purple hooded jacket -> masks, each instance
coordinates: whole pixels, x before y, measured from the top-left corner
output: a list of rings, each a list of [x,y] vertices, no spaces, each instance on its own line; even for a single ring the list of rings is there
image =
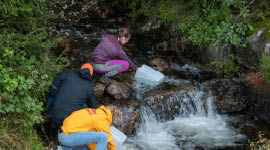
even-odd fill
[[[115,36],[111,35],[106,35],[97,46],[90,56],[90,61],[97,64],[105,64],[107,61],[115,59],[120,59],[128,61],[132,69],[136,71],[137,67],[128,57],[122,48],[122,46],[118,41]]]

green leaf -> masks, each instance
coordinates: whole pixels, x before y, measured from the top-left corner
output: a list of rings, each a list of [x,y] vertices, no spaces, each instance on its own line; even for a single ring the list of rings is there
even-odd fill
[[[30,85],[35,84],[34,80],[32,79],[27,79],[26,82],[29,86]]]

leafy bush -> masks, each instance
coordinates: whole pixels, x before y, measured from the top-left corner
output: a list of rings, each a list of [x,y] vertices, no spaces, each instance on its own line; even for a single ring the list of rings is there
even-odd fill
[[[264,138],[264,134],[260,131],[258,134],[258,141],[254,142],[255,141],[250,141],[249,139],[249,142],[250,150],[269,150],[270,148],[270,140],[266,138]]]
[[[51,54],[51,50],[56,46],[56,39],[49,36],[46,28],[44,25],[47,19],[51,17],[47,9],[47,1],[43,0],[2,0],[0,3],[0,54],[1,52],[0,59],[0,149],[15,149],[36,150],[45,149],[35,130],[32,126],[39,123],[43,120],[42,113],[44,107],[43,104],[46,99],[46,92],[54,77],[64,66],[57,64],[57,58]]]
[[[219,45],[232,45],[238,47],[246,47],[250,39],[248,37],[252,34],[257,32],[263,25],[267,30],[261,35],[265,38],[270,38],[269,29],[269,25],[270,9],[269,0],[214,0],[216,1],[208,0],[189,0],[191,1],[183,0],[118,0],[131,9],[131,16],[136,16],[140,14],[144,14],[150,18],[158,19],[163,23],[171,22],[177,24],[179,31],[185,33],[190,41],[194,44],[199,46],[202,49],[209,46],[219,47]],[[239,67],[234,64],[233,61],[221,62],[214,61],[214,64],[224,71],[220,73],[230,77],[229,73],[238,74]],[[269,62],[264,55],[261,61],[261,66],[265,72],[263,78],[268,82],[270,82],[270,77],[268,67]]]
[[[46,9],[47,6],[44,0],[37,1],[35,0],[4,0],[0,2],[0,16],[1,20],[0,45],[0,53],[1,51],[0,60],[0,116],[8,120],[10,119],[14,125],[18,125],[21,127],[30,127],[37,123],[39,123],[43,120],[41,113],[43,109],[43,103],[46,98],[45,95],[49,85],[53,79],[54,75],[64,67],[56,64],[56,58],[50,54],[50,50],[56,45],[55,39],[48,36],[46,29],[43,25],[50,16]]]
[[[43,102],[45,99],[45,93],[47,90],[49,85],[53,79],[55,72],[60,70],[62,66],[55,65],[53,58],[50,58],[49,55],[50,44],[51,40],[47,39],[47,35],[43,32],[35,35],[30,36],[18,33],[11,33],[1,34],[0,37],[3,41],[0,41],[0,49],[2,53],[0,57],[0,89],[1,93],[0,96],[1,100],[0,105],[0,113],[5,114],[14,114],[13,123],[22,124],[25,126],[31,126],[36,123],[40,123],[42,119],[41,112],[43,109]]]
[[[35,31],[38,27],[42,26],[47,18],[51,17],[47,11],[46,10],[48,1],[44,0],[11,0],[13,1],[7,0],[3,0],[1,1],[0,2],[0,11],[1,21],[0,25],[1,25],[7,28],[4,29],[10,29],[22,32],[22,33]]]
[[[260,66],[263,70],[264,72],[262,76],[263,79],[268,83],[270,83],[270,55],[268,54],[263,53],[261,58],[260,59]]]
[[[157,18],[164,22],[173,22],[177,24],[180,32],[186,33],[189,39],[195,44],[203,48],[211,45],[213,46],[217,46],[221,43],[226,44],[231,44],[237,46],[241,46],[245,47],[249,40],[247,37],[247,31],[253,28],[252,24],[258,20],[270,16],[270,7],[265,4],[270,3],[266,0],[259,1],[257,0],[214,0],[216,1],[208,0],[201,0],[203,1],[192,0],[188,1],[184,0],[147,0],[118,0],[129,6],[132,11],[131,15],[135,16],[142,13],[149,17],[153,18]],[[260,16],[256,15],[260,13]]]
[[[240,67],[236,64],[239,64],[240,62],[239,58],[237,56],[231,55],[230,54],[229,60],[221,62],[222,61],[215,61],[211,63],[216,66],[217,67],[218,67],[219,72],[217,73],[221,76],[230,77],[236,76],[239,76],[240,72],[239,71]]]

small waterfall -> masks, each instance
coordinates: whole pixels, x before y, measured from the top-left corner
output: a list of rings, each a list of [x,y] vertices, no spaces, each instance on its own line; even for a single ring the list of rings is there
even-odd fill
[[[161,123],[156,120],[155,116],[148,107],[144,106],[141,108],[142,118],[142,123],[139,128],[135,137],[129,138],[128,141],[129,145],[125,145],[130,148],[128,149],[131,150],[162,150],[175,150],[179,148],[176,144],[175,137],[171,134],[170,134],[165,125]]]
[[[135,136],[128,138],[126,144],[124,144],[123,149],[134,150],[177,150],[181,149],[185,150],[200,149],[215,149],[238,146],[238,142],[245,139],[245,136],[240,134],[238,130],[228,125],[232,118],[224,115],[217,114],[215,108],[213,101],[213,97],[208,93],[204,93],[200,84],[196,82],[196,86],[193,90],[186,92],[177,92],[168,98],[168,102],[172,99],[176,100],[180,103],[179,114],[175,116],[173,120],[162,121],[158,120],[148,104],[142,104],[141,109],[142,122],[139,127]],[[136,97],[138,100],[143,101],[143,94],[155,88],[137,82],[134,86],[135,91],[137,92]],[[164,82],[177,84],[185,85],[190,81],[168,77],[167,77]]]
[[[202,101],[202,92],[194,91],[192,99],[185,100],[186,105],[181,106],[181,115],[173,120],[165,122],[165,123],[175,137],[177,137],[177,141],[179,141],[179,147],[189,150],[194,149],[199,147],[205,149],[214,149],[220,147],[229,147],[238,146],[237,142],[245,139],[245,136],[239,134],[239,131],[227,125],[227,121],[228,121],[226,116],[222,116],[216,113],[215,108],[213,104],[213,97],[207,97],[206,101]],[[190,104],[193,103],[193,105]]]

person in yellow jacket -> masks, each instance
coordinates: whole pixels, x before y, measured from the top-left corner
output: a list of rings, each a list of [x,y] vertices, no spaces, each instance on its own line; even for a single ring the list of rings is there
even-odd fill
[[[110,131],[110,127],[112,122],[112,114],[109,108],[102,105],[98,109],[88,108],[82,109],[74,112],[64,120],[61,130],[58,135],[58,140],[62,145],[60,149],[67,150],[88,150],[87,145],[90,150],[116,150],[116,148],[112,135]]]

